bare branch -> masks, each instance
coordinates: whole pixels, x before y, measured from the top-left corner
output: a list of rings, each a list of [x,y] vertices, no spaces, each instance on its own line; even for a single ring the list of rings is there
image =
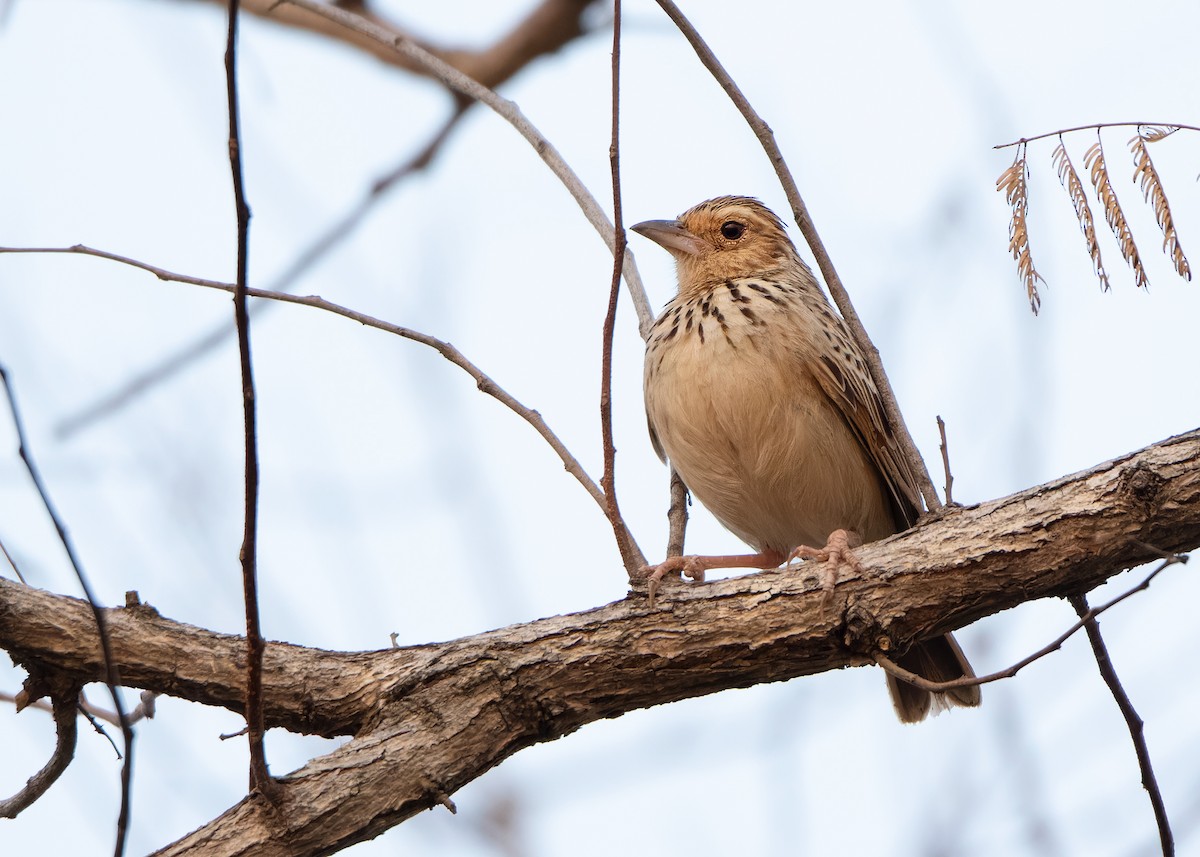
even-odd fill
[[[90,608],[91,618],[96,627],[103,656],[104,671],[101,680],[105,682],[114,704],[114,708],[121,723],[125,753],[121,774],[121,799],[114,853],[118,857],[123,854],[128,824],[134,735],[125,713],[117,688],[122,683],[105,622],[104,613],[98,604],[67,531],[49,496],[29,448],[11,384],[5,367],[0,364],[0,381],[4,388],[18,442],[18,452],[54,526]]]
[[[56,746],[50,759],[40,771],[28,780],[25,786],[13,797],[0,801],[0,818],[14,818],[43,795],[65,771],[73,758],[77,737],[76,702],[79,692],[78,684],[60,688],[52,694],[52,709],[56,731]]]
[[[1176,123],[1167,123],[1135,121],[1119,122],[1097,123],[1061,129],[1027,137],[1008,143],[996,145],[993,149],[1000,149],[1023,145],[1041,139],[1058,136],[1073,132],[1087,130],[1099,130],[1104,128],[1123,127],[1151,126],[1196,131],[1200,131],[1200,127]]]
[[[578,19],[589,3],[582,0],[546,0],[509,34],[485,51],[437,51],[425,45],[427,50],[485,85],[496,86],[536,57],[552,52],[582,32]],[[344,217],[335,222],[325,234],[293,262],[268,288],[273,291],[284,291],[312,265],[353,231],[382,195],[402,179],[428,166],[457,122],[474,100],[457,92],[454,113],[417,154],[374,181],[368,194]],[[223,324],[91,403],[62,421],[57,430],[66,437],[131,401],[146,390],[170,378],[197,358],[224,342],[232,330]],[[304,10],[292,15],[279,0],[243,2],[243,10],[327,35],[349,40],[400,66],[423,71],[425,67],[397,52],[394,46],[356,32],[321,15]],[[631,254],[627,258],[625,271],[643,334],[654,320]],[[374,15],[369,18],[374,24],[398,37],[403,32]],[[531,141],[544,158],[557,152],[544,152],[542,146],[549,143]],[[585,212],[594,225],[598,222],[585,206]],[[503,105],[514,106],[497,98]]]
[[[945,502],[948,506],[954,504],[952,493],[953,478],[950,466],[945,422],[939,414],[936,418],[939,431],[940,439],[940,443],[939,447],[944,467],[945,485],[944,490]]]
[[[671,503],[668,512],[669,531],[666,552],[667,557],[683,555],[688,515],[689,492],[684,482],[675,470],[671,467],[670,488]]]
[[[1135,750],[1144,788],[1147,792],[1154,812],[1164,857],[1171,857],[1175,853],[1173,836],[1160,789],[1155,776],[1144,735],[1144,724],[1134,708],[1117,675],[1100,632],[1099,627],[1084,595],[1072,595],[1069,600],[1086,626],[1087,632],[1099,670],[1126,721]]]
[[[310,307],[349,319],[365,326],[387,332],[432,348],[472,377],[480,391],[498,400],[532,426],[549,444],[563,463],[565,468],[585,489],[603,512],[606,508],[604,494],[537,411],[522,404],[501,387],[450,343],[412,329],[390,323],[315,296],[300,296],[248,287],[246,294],[251,297]],[[161,280],[178,282],[233,293],[236,288],[234,284],[174,273],[138,260],[83,245],[58,248],[18,248],[0,247],[0,253],[49,253],[86,255],[115,261],[152,273]]]
[[[96,706],[88,701],[84,693],[80,691],[77,709],[79,713],[115,726],[121,726],[120,719],[115,712]],[[144,719],[153,719],[155,712],[155,705],[158,694],[151,691],[142,691],[140,704],[126,714],[126,720],[132,725]],[[42,700],[37,700],[23,707],[45,711],[49,713],[53,712],[53,705]],[[17,697],[4,691],[0,691],[0,702],[17,702]]]
[[[13,570],[20,582],[24,583],[28,583],[15,560],[8,550],[2,538],[0,541],[0,554],[2,554],[5,560]]]
[[[631,582],[641,577],[647,560],[634,540],[620,512],[615,485],[615,462],[616,452],[613,440],[611,392],[612,382],[613,341],[622,271],[626,250],[626,235],[623,227],[620,177],[619,138],[621,1],[615,0],[613,27],[613,45],[611,65],[611,128],[610,161],[613,199],[614,237],[614,260],[608,304],[602,332],[600,415],[603,452],[603,471],[601,483],[605,496],[605,511],[613,530],[624,567]]]
[[[975,686],[1013,677],[1027,666],[1060,649],[1065,642],[1091,620],[1135,594],[1147,589],[1154,578],[1169,566],[1188,562],[1188,555],[1167,555],[1162,563],[1140,583],[1101,606],[1089,610],[1088,614],[1049,644],[1005,669],[982,676],[961,678],[944,682],[932,681],[903,668],[881,653],[875,653],[872,659],[888,672],[900,679],[924,690],[939,693],[963,687]],[[1137,543],[1140,547],[1157,555],[1161,552],[1143,543]]]
[[[639,708],[718,691],[870,662],[876,651],[901,652],[910,644],[1024,602],[1089,589],[1127,567],[1200,545],[1200,430],[977,508],[957,508],[906,533],[858,549],[864,571],[843,568],[831,601],[821,587],[820,569],[778,570],[705,584],[674,587],[656,610],[638,595],[585,613],[549,618],[444,643],[362,653],[335,653],[272,642],[264,655],[265,723],[308,733],[356,736],[282,780],[289,821],[284,832],[260,801],[246,800],[163,852],[167,854],[315,854],[371,837],[446,797],[523,747],[565,735],[583,724]],[[244,671],[235,663],[245,641],[166,620],[141,605],[108,611],[108,624],[125,683],[240,711]],[[83,603],[0,579],[0,645],[21,661],[38,660],[85,681],[104,670],[93,624]]]
[[[260,794],[275,804],[279,796],[278,788],[269,773],[265,752],[261,692],[261,677],[264,642],[260,629],[257,579],[258,467],[256,396],[250,347],[249,319],[247,309],[247,265],[250,212],[245,195],[241,157],[236,60],[236,53],[239,0],[228,0],[229,4],[225,64],[229,129],[228,144],[236,217],[236,281],[233,304],[238,343],[243,406],[244,474],[244,534],[239,556],[242,570],[246,627],[246,715],[249,743],[249,786],[252,794]]]

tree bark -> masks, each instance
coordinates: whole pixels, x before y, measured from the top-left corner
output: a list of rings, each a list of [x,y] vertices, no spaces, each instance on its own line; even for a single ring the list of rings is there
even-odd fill
[[[564,736],[588,723],[640,708],[729,689],[869,663],[872,651],[900,652],[914,640],[952,630],[1027,601],[1087,591],[1128,567],[1200,545],[1200,429],[1073,475],[986,504],[948,509],[942,517],[858,551],[865,572],[842,568],[832,599],[826,602],[817,572],[805,565],[706,584],[670,587],[651,608],[642,592],[585,613],[543,619],[443,643],[374,652],[330,652],[282,643],[267,644],[263,678],[266,724],[299,732],[353,736],[351,742],[282,778],[283,801],[277,809],[250,797],[159,853],[175,855],[324,855],[369,838],[438,803],[453,808],[448,796],[522,748]],[[141,604],[106,611],[122,683],[241,711],[244,675],[242,640],[163,618]],[[81,681],[103,681],[104,669],[92,617],[85,602],[0,580],[0,643],[18,663]]]

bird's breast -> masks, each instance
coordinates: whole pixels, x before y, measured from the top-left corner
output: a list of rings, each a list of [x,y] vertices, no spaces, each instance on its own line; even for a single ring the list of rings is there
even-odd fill
[[[646,354],[645,391],[648,420],[662,449],[691,491],[725,526],[755,548],[786,551],[800,544],[822,544],[833,529],[850,528],[873,540],[894,531],[877,472],[838,409],[822,391],[808,364],[820,333],[799,294],[771,284],[745,281],[727,284],[702,295],[681,296],[669,305],[653,328]]]

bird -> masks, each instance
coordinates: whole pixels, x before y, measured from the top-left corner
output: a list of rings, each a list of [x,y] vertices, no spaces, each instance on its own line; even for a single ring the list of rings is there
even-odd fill
[[[671,571],[699,580],[711,568],[774,568],[796,557],[857,563],[852,548],[911,528],[921,511],[916,479],[898,443],[862,353],[786,233],[782,220],[754,197],[722,196],[699,203],[673,220],[648,220],[630,227],[674,256],[679,290],[654,323],[647,339],[644,372],[644,399],[652,444],[660,459],[670,464],[692,495],[729,530],[757,551],[748,555],[672,557],[648,570],[655,581]],[[975,676],[955,638],[948,634],[913,644],[896,663],[932,682]],[[923,720],[932,709],[979,706],[982,697],[977,684],[934,694],[887,674],[888,689],[898,718],[907,724]]]

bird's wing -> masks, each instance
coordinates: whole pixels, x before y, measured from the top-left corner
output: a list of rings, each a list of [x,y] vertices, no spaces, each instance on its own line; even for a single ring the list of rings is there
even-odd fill
[[[664,449],[658,436],[652,421],[648,415],[647,424],[652,446],[659,458],[663,463],[667,463],[667,457]]]
[[[817,353],[809,352],[805,361],[823,391],[836,406],[883,477],[899,524],[909,527],[915,524],[921,508],[916,478],[896,438],[893,426],[887,418],[881,398],[861,354],[841,319],[836,316],[822,297],[822,307],[813,307],[820,312],[822,328],[830,334],[834,341],[833,347]]]

